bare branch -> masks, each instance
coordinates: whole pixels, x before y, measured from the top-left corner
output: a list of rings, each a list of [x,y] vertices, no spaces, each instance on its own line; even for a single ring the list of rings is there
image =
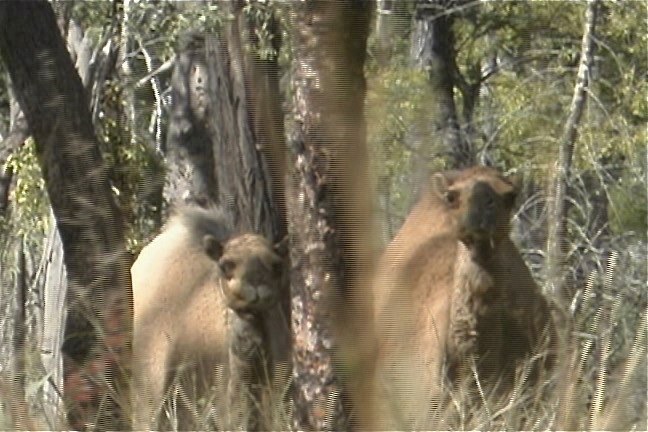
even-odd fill
[[[176,60],[176,56],[174,55],[166,61],[156,69],[152,71],[144,77],[137,81],[135,85],[136,88],[140,88],[146,84],[158,75],[171,69],[174,65]],[[146,58],[146,54],[147,55],[145,50],[143,50]]]

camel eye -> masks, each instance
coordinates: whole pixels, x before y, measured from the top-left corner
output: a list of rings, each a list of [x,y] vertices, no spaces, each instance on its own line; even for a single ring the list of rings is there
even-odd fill
[[[233,276],[233,273],[236,266],[236,264],[233,260],[227,259],[219,261],[219,265],[221,270],[226,279],[230,280]]]
[[[459,192],[454,190],[447,190],[443,195],[445,202],[451,205],[455,205],[458,202],[459,198]]]

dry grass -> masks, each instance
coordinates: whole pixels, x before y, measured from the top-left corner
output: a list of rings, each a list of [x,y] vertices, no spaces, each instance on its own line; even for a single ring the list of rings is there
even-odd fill
[[[646,315],[644,314],[626,359],[614,368],[609,368],[610,352],[605,348],[615,336],[609,327],[583,342],[581,333],[573,331],[568,343],[561,348],[557,369],[539,381],[539,385],[533,388],[526,386],[526,376],[535,358],[518,370],[515,388],[507,397],[496,396],[496,391],[486,395],[475,373],[471,379],[452,389],[446,388],[439,403],[414,418],[405,419],[405,415],[385,420],[384,428],[403,430],[546,430],[648,430],[646,411]],[[412,405],[432,398],[430,394],[418,394],[414,392],[410,396]],[[601,349],[593,351],[594,339],[602,344]]]
[[[560,353],[557,369],[536,388],[527,388],[524,383],[529,366],[519,369],[516,387],[509,397],[499,399],[480,390],[478,376],[454,390],[444,392],[444,401],[421,414],[412,425],[415,429],[440,430],[648,430],[646,411],[646,337],[648,318],[644,311],[631,341],[618,341],[628,335],[627,330],[616,324],[623,307],[618,298],[608,308],[599,307],[591,320],[588,314],[577,314]],[[28,388],[17,388],[12,379],[5,377],[0,383],[0,430],[28,430],[61,429],[61,419],[48,419],[41,389],[43,381],[28,384]],[[169,392],[169,400],[164,409],[165,424],[171,430],[178,430],[178,407],[191,407],[195,427],[200,430],[235,429],[237,424],[245,424],[245,412],[229,408],[224,404],[227,391],[226,380],[221,371],[221,386],[214,389],[209,400],[194,401],[174,385]],[[290,392],[289,373],[285,372],[274,384],[263,389],[263,396],[259,410],[266,425],[275,430],[291,430],[291,407],[287,396]],[[430,400],[424,395],[411,394],[412,400]],[[624,352],[615,352],[616,345],[628,347]]]
[[[167,390],[166,401],[159,409],[160,427],[165,430],[177,431],[189,427],[193,430],[245,430],[247,424],[262,424],[262,429],[279,430],[290,430],[290,406],[287,402],[290,389],[290,370],[279,367],[270,383],[262,386],[259,393],[260,397],[252,411],[247,404],[254,399],[250,393],[250,389],[242,385],[237,385],[233,396],[225,368],[221,367],[216,370],[216,384],[206,398],[196,399],[195,390],[201,386],[186,375],[173,381]],[[254,412],[259,413],[260,418],[250,419]]]

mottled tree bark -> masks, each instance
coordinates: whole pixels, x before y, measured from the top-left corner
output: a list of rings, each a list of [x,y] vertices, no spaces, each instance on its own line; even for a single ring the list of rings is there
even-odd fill
[[[99,428],[121,429],[128,428],[128,416],[121,411],[120,403],[126,401],[128,361],[132,323],[132,295],[130,287],[130,255],[126,252],[123,220],[111,194],[107,171],[99,150],[82,84],[71,60],[59,31],[51,6],[45,1],[0,3],[0,53],[10,74],[15,92],[36,143],[37,153],[62,240],[69,285],[67,302],[68,312],[63,348],[67,371],[73,371],[92,356],[104,356],[121,365],[110,370],[88,371],[94,379],[107,383],[98,398],[104,407],[97,418]],[[68,407],[70,419],[78,420],[79,412],[73,405]]]
[[[316,1],[294,3],[291,11],[293,34],[294,60],[292,121],[289,140],[295,172],[290,190],[288,207],[292,265],[291,282],[292,298],[295,428],[301,430],[344,430],[350,427],[350,396],[361,392],[361,382],[367,383],[368,367],[357,367],[364,342],[371,339],[368,334],[358,334],[352,315],[362,321],[363,300],[359,299],[370,243],[368,233],[372,225],[368,218],[371,193],[367,183],[367,160],[364,111],[366,84],[363,70],[371,3],[362,1]],[[370,399],[367,394],[364,402],[354,405],[361,421],[365,418]],[[345,350],[352,335],[357,351]],[[349,386],[343,386],[345,377]]]
[[[13,344],[14,346],[14,355],[12,368],[14,376],[14,382],[21,393],[14,396],[24,399],[25,397],[26,371],[25,366],[26,360],[27,314],[27,310],[28,287],[27,278],[28,278],[25,254],[24,238],[22,236],[17,239],[19,243],[16,252],[16,259],[17,267],[15,277],[15,297],[14,330]]]

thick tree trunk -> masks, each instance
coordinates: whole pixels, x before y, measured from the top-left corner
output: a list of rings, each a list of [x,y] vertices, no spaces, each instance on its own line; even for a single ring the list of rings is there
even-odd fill
[[[15,284],[15,298],[16,300],[14,318],[14,362],[13,366],[14,382],[23,393],[15,396],[25,399],[26,369],[26,357],[27,317],[27,307],[28,289],[27,278],[28,278],[25,254],[24,238],[20,236],[17,241],[19,242],[16,254],[16,258],[17,268]]]
[[[336,2],[324,1],[308,1],[293,5],[291,16],[294,31],[293,120],[290,137],[295,175],[290,188],[289,215],[292,267],[291,280],[292,298],[295,428],[302,430],[344,430],[350,427],[349,393],[359,392],[367,368],[357,367],[357,353],[346,350],[346,336],[352,333],[359,352],[370,336],[365,334],[358,340],[351,316],[363,310],[358,300],[370,247],[370,190],[367,183],[367,161],[364,112],[366,84],[363,70],[371,2],[349,0]],[[341,377],[334,367],[335,362],[353,369],[354,380],[347,389],[343,388]],[[369,397],[355,407],[361,420],[365,418]]]
[[[410,56],[415,66],[427,71],[429,84],[435,99],[432,120],[442,152],[446,155],[449,165],[453,168],[460,168],[470,166],[475,163],[475,155],[469,144],[462,136],[454,96],[454,90],[457,84],[454,79],[455,56],[453,24],[454,18],[452,8],[454,2],[442,0],[418,0],[413,20],[412,39]]]
[[[216,170],[219,188],[218,195],[220,204],[231,214],[236,225],[251,231],[263,233],[278,242],[285,234],[285,227],[283,189],[283,173],[281,153],[285,148],[283,134],[283,121],[279,96],[276,59],[262,61],[253,53],[246,52],[241,34],[246,30],[247,25],[243,11],[238,11],[233,22],[226,27],[225,34],[209,41],[208,48],[210,79],[215,85],[213,96],[214,120],[211,131],[215,137],[214,152],[218,166]]]
[[[132,295],[130,287],[130,256],[126,251],[123,221],[112,196],[106,168],[102,160],[81,82],[61,37],[51,5],[44,1],[0,3],[0,53],[10,74],[16,94],[36,143],[39,160],[61,236],[69,285],[67,304],[68,312],[63,348],[70,373],[92,356],[102,356],[105,367],[97,372],[94,368],[86,370],[96,381],[105,383],[99,398],[104,407],[97,418],[99,428],[121,429],[128,428],[128,416],[121,412],[120,403],[126,401],[128,363],[132,320]],[[75,406],[69,406],[70,419],[81,415]],[[76,419],[80,423],[87,423],[89,419]]]
[[[9,197],[11,186],[13,179],[13,170],[10,168],[2,168],[7,160],[0,159],[0,217],[5,215],[9,205]]]

